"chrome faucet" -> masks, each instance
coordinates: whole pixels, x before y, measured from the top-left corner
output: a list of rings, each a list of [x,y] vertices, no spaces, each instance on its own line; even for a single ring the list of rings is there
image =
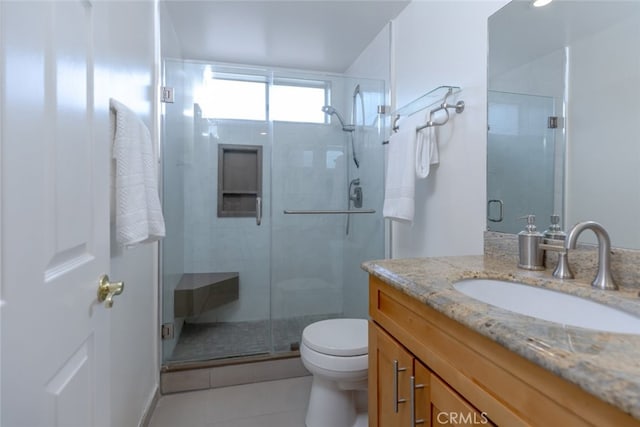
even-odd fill
[[[616,290],[619,289],[611,274],[610,267],[610,257],[611,247],[610,238],[607,232],[601,224],[593,221],[585,221],[577,224],[571,229],[567,235],[565,242],[565,250],[576,249],[577,238],[585,229],[591,229],[596,235],[598,242],[598,272],[591,285],[596,288],[607,290]],[[570,273],[570,270],[565,256],[561,260],[556,271],[564,269]],[[563,261],[565,265],[559,266]]]

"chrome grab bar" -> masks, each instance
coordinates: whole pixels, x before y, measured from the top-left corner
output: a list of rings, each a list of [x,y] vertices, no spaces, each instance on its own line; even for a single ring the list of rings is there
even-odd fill
[[[293,215],[318,214],[320,215],[337,214],[372,214],[377,212],[373,209],[360,209],[356,210],[283,210],[284,214]]]
[[[262,213],[262,198],[258,196],[257,198],[256,196],[256,225],[259,226],[261,225]]]
[[[394,412],[397,413],[399,412],[399,403],[405,403],[407,399],[398,399],[398,372],[402,372],[407,370],[407,368],[399,368],[399,364],[398,360],[393,360],[394,376],[393,380],[394,402]]]

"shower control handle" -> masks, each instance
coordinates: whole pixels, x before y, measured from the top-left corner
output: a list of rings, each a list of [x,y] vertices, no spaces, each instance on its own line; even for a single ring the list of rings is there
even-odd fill
[[[262,215],[262,198],[258,195],[256,198],[256,225],[259,226],[261,225]]]

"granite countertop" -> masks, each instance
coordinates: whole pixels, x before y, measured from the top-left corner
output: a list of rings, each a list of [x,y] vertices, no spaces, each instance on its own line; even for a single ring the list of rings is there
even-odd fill
[[[618,308],[640,317],[640,300],[637,289],[614,291],[603,291],[594,289],[587,283],[570,280],[561,281],[551,277],[551,271],[529,271],[520,269],[504,260],[487,256],[461,256],[457,257],[402,259],[373,261],[362,263],[363,269],[403,292],[572,383],[640,420],[640,335],[610,333],[557,324],[522,315],[480,302],[455,290],[452,285],[456,281],[474,278],[490,278],[519,282],[551,289],[583,297]]]

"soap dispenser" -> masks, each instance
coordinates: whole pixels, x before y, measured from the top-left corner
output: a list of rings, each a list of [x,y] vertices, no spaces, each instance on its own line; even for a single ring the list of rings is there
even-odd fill
[[[560,220],[560,216],[556,214],[552,214],[550,218],[551,223],[547,230],[545,230],[543,234],[545,239],[545,243],[550,243],[549,240],[554,240],[558,241],[560,240],[564,241],[566,238],[566,234],[561,228],[559,224]]]
[[[518,234],[519,252],[519,260],[518,267],[529,270],[544,270],[544,252],[540,246],[544,238],[543,234],[537,231],[535,223],[535,215],[528,215],[521,218],[526,218],[527,222],[526,228]]]

